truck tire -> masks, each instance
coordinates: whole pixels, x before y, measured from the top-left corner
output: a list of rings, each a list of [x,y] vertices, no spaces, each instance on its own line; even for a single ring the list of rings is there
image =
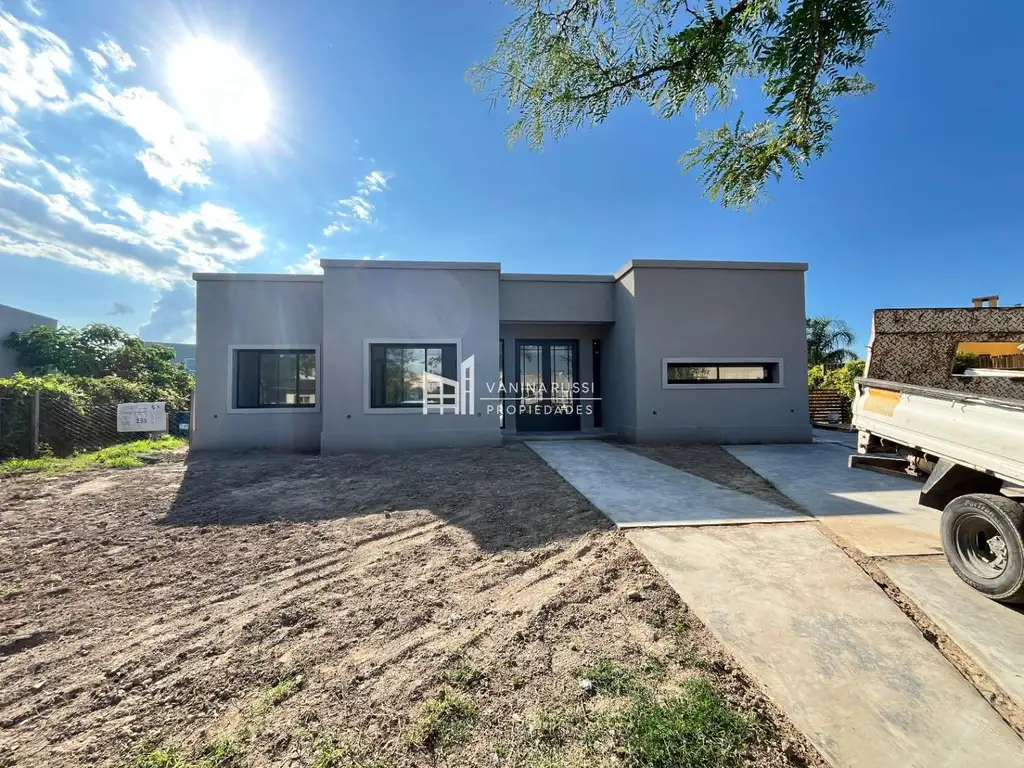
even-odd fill
[[[979,493],[960,496],[949,503],[944,509],[941,520],[941,532],[943,548],[950,566],[963,581],[993,600],[1010,603],[1024,603],[1024,507],[1005,496]]]

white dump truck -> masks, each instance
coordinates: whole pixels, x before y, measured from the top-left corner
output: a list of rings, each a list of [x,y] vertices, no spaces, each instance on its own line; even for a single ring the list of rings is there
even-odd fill
[[[927,476],[920,495],[920,504],[943,511],[940,524],[943,548],[950,565],[963,581],[992,599],[1012,603],[1024,602],[1024,355],[1024,307],[976,307],[968,309],[876,310],[865,376],[857,380],[852,424],[858,431],[859,454],[896,453],[907,472]]]

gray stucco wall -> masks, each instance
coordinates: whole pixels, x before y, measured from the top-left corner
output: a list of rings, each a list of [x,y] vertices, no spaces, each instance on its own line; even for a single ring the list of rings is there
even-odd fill
[[[498,414],[486,412],[479,398],[489,382],[497,380],[499,324],[498,265],[444,265],[421,262],[324,262],[324,373],[322,451],[328,453],[362,450],[390,450],[445,446],[493,445],[500,443]],[[369,380],[367,346],[368,341],[430,341],[459,340],[462,359],[475,356],[477,402],[475,415],[425,414],[413,408],[391,413],[367,408]]]
[[[579,354],[579,382],[589,385],[594,384],[593,339],[602,340],[602,355],[606,357],[605,349],[608,324],[586,324],[554,323],[535,324],[503,323],[499,326],[504,346],[505,376],[507,382],[514,382],[516,369],[515,344],[516,339],[561,339],[578,340]],[[580,416],[581,431],[594,428],[594,413],[586,413],[586,406],[591,404],[580,400],[580,405],[585,407]],[[516,430],[516,418],[514,413],[506,413],[505,430],[507,434]],[[485,405],[498,406],[497,402],[489,401]],[[604,370],[602,368],[602,386],[605,387]],[[511,407],[516,404],[510,400],[506,404]],[[589,393],[579,397],[591,397]],[[495,395],[489,393],[485,396],[491,397]]]
[[[630,441],[636,441],[636,353],[635,278],[633,272],[629,272],[614,284],[614,324],[608,329],[603,372],[602,391],[604,428],[617,432]]]
[[[632,271],[635,280],[636,398],[636,440],[646,442],[807,442],[811,440],[806,379],[804,271],[796,269],[723,268],[675,269],[641,267]],[[664,389],[662,359],[673,358],[734,358],[752,361],[782,358],[782,387]]]
[[[0,305],[0,378],[5,378],[10,376],[18,370],[17,357],[14,351],[4,347],[3,343],[11,333],[24,331],[36,326],[40,325],[56,328],[58,323],[56,319],[40,315],[5,305]]]
[[[289,451],[310,451],[319,449],[323,392],[322,320],[323,316],[322,284],[318,277],[281,275],[259,276],[232,275],[225,278],[201,278],[197,280],[197,302],[196,387],[191,442],[192,449],[260,448]],[[231,390],[231,349],[233,345],[321,348],[317,373],[320,381],[319,403],[315,409],[253,409],[232,413]]]
[[[501,322],[559,322],[582,323],[609,322],[614,320],[613,282],[611,277],[594,276],[524,275],[502,275],[499,284]]]

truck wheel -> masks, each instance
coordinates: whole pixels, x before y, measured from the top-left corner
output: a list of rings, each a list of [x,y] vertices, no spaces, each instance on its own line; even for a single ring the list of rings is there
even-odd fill
[[[962,580],[991,599],[1011,603],[1024,603],[1024,507],[1004,496],[989,494],[968,494],[956,498],[945,507],[941,520],[941,531],[943,548],[950,566]]]

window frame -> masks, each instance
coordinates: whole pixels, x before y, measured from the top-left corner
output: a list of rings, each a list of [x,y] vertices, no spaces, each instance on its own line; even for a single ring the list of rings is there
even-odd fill
[[[321,380],[322,376],[321,355],[321,348],[319,344],[289,344],[241,344],[228,346],[227,412],[231,414],[259,414],[280,413],[284,414],[307,413],[319,413],[321,408]],[[307,353],[312,351],[315,357],[315,403],[311,405],[276,405],[241,407],[236,406],[237,386],[236,376],[237,356],[238,351],[278,352],[282,354],[291,353]]]
[[[783,358],[775,357],[751,356],[739,358],[713,358],[681,357],[663,358],[661,368],[662,388],[667,390],[678,389],[703,390],[714,389],[776,389],[784,387],[784,367]],[[698,366],[707,366],[725,364],[733,364],[757,366],[770,365],[777,366],[778,375],[777,381],[767,382],[730,382],[710,381],[706,383],[684,383],[670,382],[668,375],[669,364],[676,364]]]
[[[413,406],[393,406],[373,407],[371,401],[372,375],[371,347],[376,345],[413,346],[427,348],[432,346],[455,345],[456,349],[456,373],[460,372],[463,359],[462,354],[462,338],[443,338],[428,337],[424,338],[364,338],[363,343],[363,414],[372,415],[414,414],[423,415],[422,407]],[[452,413],[438,414],[431,411],[430,416],[452,416]]]

